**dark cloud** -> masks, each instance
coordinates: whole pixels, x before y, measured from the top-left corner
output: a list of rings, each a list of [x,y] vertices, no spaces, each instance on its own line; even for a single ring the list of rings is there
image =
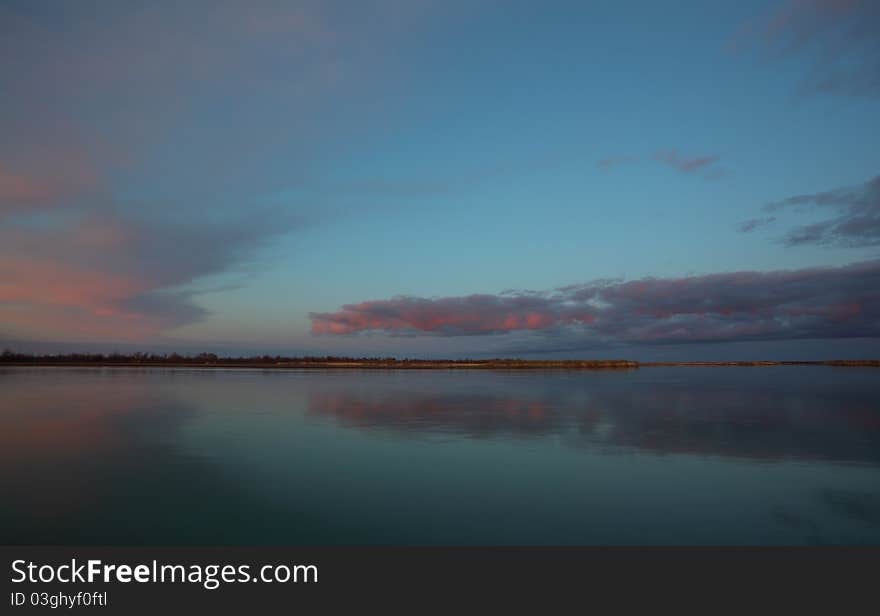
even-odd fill
[[[347,305],[335,313],[311,313],[313,334],[341,335],[380,330],[394,334],[429,334],[445,336],[539,332],[560,340],[578,340],[578,344],[722,342],[744,340],[855,337],[880,336],[880,261],[870,261],[846,266],[763,272],[746,271],[669,279],[650,278],[627,282],[606,280],[564,287],[545,293],[528,292],[429,299],[406,296]]]
[[[778,57],[800,56],[809,62],[809,67],[799,86],[799,92],[805,94],[821,93],[857,97],[880,97],[880,4],[874,0],[789,0],[778,5],[771,13],[764,16],[744,32],[738,43],[758,44],[762,49]]]
[[[790,230],[783,239],[784,243],[789,246],[812,244],[841,247],[858,247],[875,246],[880,244],[880,176],[876,176],[864,184],[856,187],[844,188],[813,194],[798,195],[766,205],[764,209],[769,212],[779,212],[793,209],[799,213],[826,212],[834,213],[831,217],[820,221],[798,226]],[[752,225],[753,221],[747,221],[740,226],[741,231],[749,231],[759,225]],[[776,219],[772,216],[762,220],[769,221]]]
[[[140,294],[128,299],[123,300],[119,304],[120,309],[130,314],[149,314],[165,323],[179,325],[197,321],[207,316],[209,311],[193,303],[193,292],[171,292],[159,290]]]
[[[756,218],[745,221],[738,226],[738,231],[745,233],[751,232],[758,228],[769,225],[776,220],[775,216],[768,216],[770,217]]]

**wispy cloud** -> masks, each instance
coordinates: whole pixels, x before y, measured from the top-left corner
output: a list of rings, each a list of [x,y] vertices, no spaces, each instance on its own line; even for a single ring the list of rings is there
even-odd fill
[[[372,77],[382,72],[396,37],[425,16],[425,5],[381,0],[370,7],[349,7],[327,2],[189,2],[185,4],[161,0],[137,6],[102,1],[84,11],[69,4],[48,12],[25,3],[0,7],[0,78],[5,96],[0,129],[0,335],[59,340],[146,340],[166,335],[170,329],[204,318],[208,312],[196,301],[205,277],[234,272],[251,263],[260,248],[277,236],[300,229],[304,219],[329,215],[315,203],[299,207],[306,197],[266,207],[264,197],[288,183],[296,160],[307,158],[323,123],[313,120],[334,102],[374,86]],[[226,104],[236,108],[233,123],[206,117]],[[194,101],[212,99],[210,114]],[[384,19],[360,19],[357,12],[372,16],[375,9]]]
[[[248,217],[234,217],[211,223],[186,224],[148,220],[128,214],[115,216],[102,209],[99,214],[81,213],[71,221],[48,228],[32,228],[8,224],[0,229],[0,309],[3,329],[10,328],[22,335],[57,339],[143,340],[161,335],[168,330],[203,318],[208,313],[194,301],[199,292],[194,283],[204,277],[229,271],[247,261],[257,248],[273,237],[297,227],[295,222],[279,211],[252,212]]]
[[[659,162],[679,171],[683,173],[690,174],[700,172],[705,172],[704,177],[713,179],[721,176],[724,173],[715,165],[719,160],[719,156],[715,155],[685,156],[681,155],[675,150],[659,151],[654,154],[654,159]]]
[[[66,152],[61,148],[53,148],[35,155],[23,153],[20,149],[15,152],[0,152],[0,218],[14,212],[25,212],[33,210],[57,207],[69,204],[72,199],[91,195],[98,189],[99,181],[98,173],[92,162],[86,154],[79,152]]]
[[[637,161],[638,161],[640,157],[628,155],[621,155],[619,156],[610,156],[597,161],[597,166],[604,170],[608,170],[618,166]]]
[[[649,157],[634,155],[620,155],[610,156],[599,160],[595,163],[600,169],[607,171],[619,167],[639,162],[644,159],[652,160],[684,174],[697,175],[706,179],[716,179],[726,176],[728,172],[725,168],[719,165],[720,156],[712,154],[692,155],[683,155],[674,149],[656,151]]]
[[[668,279],[647,279],[631,281],[597,281],[544,292],[514,292],[496,295],[476,295],[430,299],[406,296],[347,305],[335,313],[311,313],[313,334],[341,335],[380,330],[393,334],[428,334],[446,336],[501,334],[519,331],[545,332],[564,337],[574,333],[600,343],[662,343],[867,336],[880,336],[880,261],[871,261],[842,267],[762,272],[747,271]]]
[[[750,219],[743,222],[738,226],[738,230],[743,233],[749,233],[759,228],[770,225],[776,220],[776,216],[769,216],[767,217]]]
[[[738,47],[756,45],[777,58],[796,57],[806,59],[808,66],[799,86],[799,92],[803,94],[820,93],[864,97],[880,97],[880,4],[874,0],[787,0],[743,29],[734,41]]]
[[[840,247],[866,247],[880,244],[880,174],[859,186],[836,189],[818,193],[798,195],[767,204],[763,209],[768,212],[780,212],[793,210],[801,214],[810,214],[830,212],[834,215],[812,223],[795,226],[784,236],[783,241],[788,246],[811,244]],[[750,220],[740,224],[740,231],[747,232],[777,219],[776,215],[764,218]]]

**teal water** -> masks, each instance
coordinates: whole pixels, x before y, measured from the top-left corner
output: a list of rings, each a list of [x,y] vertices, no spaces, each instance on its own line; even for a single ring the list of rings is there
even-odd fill
[[[0,374],[0,544],[482,544],[604,545],[609,544],[880,544],[880,370],[807,366],[763,368],[651,368],[612,372],[495,371],[298,371],[90,368],[3,368]]]

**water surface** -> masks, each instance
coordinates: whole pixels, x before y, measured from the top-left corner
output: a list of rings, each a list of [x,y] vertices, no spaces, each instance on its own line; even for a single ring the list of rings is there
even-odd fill
[[[0,381],[0,544],[577,544],[880,544],[880,371],[875,369],[783,366],[768,368],[675,367],[603,372],[527,371],[306,371],[92,368],[2,368]]]

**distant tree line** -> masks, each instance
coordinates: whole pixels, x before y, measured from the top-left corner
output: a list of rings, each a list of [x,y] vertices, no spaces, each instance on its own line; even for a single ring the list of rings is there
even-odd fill
[[[131,363],[160,364],[272,364],[293,362],[298,363],[338,363],[342,362],[375,363],[386,363],[399,361],[392,357],[363,357],[359,358],[336,356],[300,356],[296,357],[276,355],[238,356],[220,356],[214,353],[203,352],[198,354],[160,353],[137,352],[126,354],[116,352],[107,354],[97,353],[34,354],[4,350],[0,356],[0,363]],[[405,361],[422,361],[420,360],[401,360]]]
[[[165,354],[138,352],[128,354],[116,353],[105,354],[97,353],[31,354],[5,350],[0,355],[0,364],[39,364],[104,365],[121,364],[134,365],[247,366],[286,366],[332,364],[350,364],[372,366],[416,367],[421,366],[430,367],[439,365],[458,366],[494,366],[511,368],[540,366],[557,367],[638,367],[638,362],[624,360],[545,360],[541,361],[504,358],[480,359],[425,359],[382,357],[314,356],[295,356],[269,355],[247,356],[220,356],[214,353],[183,354],[173,353]]]
[[[220,356],[214,353],[183,354],[173,353],[165,354],[138,352],[128,354],[116,353],[105,354],[97,353],[31,354],[5,350],[0,355],[0,365],[140,365],[244,367],[255,366],[296,368],[301,367],[367,367],[417,368],[474,367],[511,369],[524,368],[602,369],[625,369],[658,366],[739,366],[818,365],[862,367],[880,367],[880,360],[872,359],[808,361],[736,361],[704,362],[642,362],[619,359],[595,360],[560,359],[534,360],[511,358],[471,359],[427,359],[380,357],[258,355],[254,356]]]

